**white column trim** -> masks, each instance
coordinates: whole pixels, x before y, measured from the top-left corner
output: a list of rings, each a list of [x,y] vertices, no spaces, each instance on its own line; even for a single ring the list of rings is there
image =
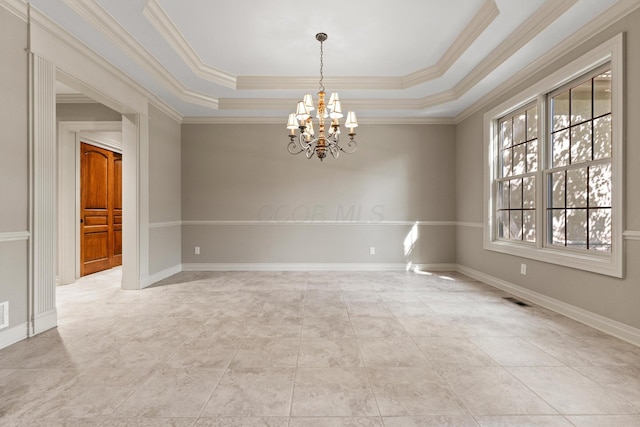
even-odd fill
[[[30,227],[32,235],[30,241],[30,269],[30,310],[31,332],[38,333],[56,325],[38,323],[41,315],[55,309],[56,263],[56,221],[57,213],[56,198],[57,158],[56,153],[55,92],[56,70],[53,64],[34,54],[30,54],[31,73],[30,120],[30,143],[31,147],[30,166],[31,188]]]

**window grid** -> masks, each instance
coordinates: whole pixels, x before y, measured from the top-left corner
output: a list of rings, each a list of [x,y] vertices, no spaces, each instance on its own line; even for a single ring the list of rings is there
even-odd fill
[[[537,106],[534,102],[498,120],[499,135],[499,176],[496,180],[496,186],[498,205],[496,222],[498,239],[523,241],[535,243],[536,239],[535,196],[536,176],[538,169],[538,112]],[[518,203],[513,203],[514,193],[511,186],[517,186]],[[526,182],[531,186],[528,202],[525,192],[527,188]],[[520,150],[519,160],[515,155]],[[520,125],[522,129],[516,132]]]
[[[608,144],[608,152],[604,158],[596,159],[596,122],[609,118],[608,122],[610,127],[611,119],[611,86],[610,77],[611,73],[609,65],[591,72],[586,80],[575,80],[567,86],[554,92],[548,96],[551,114],[549,114],[550,128],[550,156],[548,160],[553,168],[545,171],[548,177],[546,181],[548,190],[547,225],[547,243],[555,247],[559,246],[569,248],[611,251],[611,204],[591,204],[592,185],[592,169],[603,164],[611,168],[611,143]],[[570,206],[569,193],[569,171],[584,169],[584,206]],[[589,141],[590,154],[588,159],[574,159],[574,144],[578,145],[580,141],[574,141],[574,130],[588,123],[590,132]],[[601,114],[596,114],[596,78],[609,78],[608,92],[609,96],[609,107],[607,111]],[[574,115],[578,118],[578,112],[574,110],[574,92],[585,86],[589,82],[589,115],[585,118],[574,120]],[[569,234],[571,225],[568,220],[577,215],[584,210],[584,243],[574,241],[574,236]],[[567,136],[569,143],[564,155],[566,165],[557,167],[555,163],[556,157],[555,148],[556,136],[564,132]],[[568,93],[566,126],[558,126],[556,121],[555,100]],[[554,206],[554,185],[553,176],[559,172],[563,172],[564,191],[562,207]],[[609,212],[605,216],[604,231],[597,242],[592,239],[592,232],[597,231],[592,222],[593,215],[604,210]],[[555,214],[562,211],[561,224],[563,235],[561,241],[556,240],[557,227]],[[606,217],[609,217],[608,232],[607,227]],[[575,194],[580,194],[578,189]]]

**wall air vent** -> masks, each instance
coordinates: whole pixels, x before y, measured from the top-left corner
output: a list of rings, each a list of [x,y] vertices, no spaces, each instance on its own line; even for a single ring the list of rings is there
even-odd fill
[[[9,302],[8,301],[0,303],[0,329],[4,328],[9,326]]]

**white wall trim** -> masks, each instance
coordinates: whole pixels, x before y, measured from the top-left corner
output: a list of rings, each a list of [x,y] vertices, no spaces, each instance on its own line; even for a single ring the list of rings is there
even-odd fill
[[[58,309],[54,308],[43,313],[36,314],[35,318],[34,327],[34,335],[39,334],[53,328],[57,327],[57,310]]]
[[[141,284],[141,288],[145,288],[157,282],[173,275],[179,273],[183,271],[183,267],[182,263],[177,265],[173,266],[159,272],[149,275],[142,279]]]
[[[83,132],[78,135],[79,139],[88,144],[114,152],[121,154],[123,150],[121,132],[117,140],[94,132]]]
[[[635,328],[630,326],[556,299],[478,271],[462,265],[458,265],[456,270],[468,276],[505,291],[580,322],[638,346],[640,346],[640,329]]]
[[[182,225],[182,221],[167,221],[165,222],[159,222],[149,223],[149,229],[156,228],[173,227]]]
[[[28,240],[30,237],[30,232],[28,231],[20,231],[18,232],[0,232],[0,242],[20,241],[24,240]]]
[[[623,233],[623,235],[626,240],[640,240],[640,231],[634,231],[628,230]]]
[[[56,104],[94,104],[99,102],[90,97],[81,93],[64,93],[60,94],[56,94]]]
[[[459,224],[455,221],[425,221],[421,220],[411,221],[351,221],[347,220],[343,221],[331,220],[312,220],[294,221],[288,220],[284,221],[270,220],[184,220],[181,222],[183,226],[269,226],[295,225],[335,225],[358,226],[411,226],[415,225],[426,226],[455,226]]]
[[[7,347],[22,340],[27,338],[28,326],[26,322],[6,329],[0,330],[0,349]]]
[[[481,222],[468,222],[458,221],[457,224],[457,226],[461,227],[478,228],[482,229],[483,227],[483,223]]]
[[[182,271],[405,271],[413,265],[406,263],[182,263]],[[421,269],[419,270],[448,271],[455,270],[455,264],[419,264],[412,267]]]

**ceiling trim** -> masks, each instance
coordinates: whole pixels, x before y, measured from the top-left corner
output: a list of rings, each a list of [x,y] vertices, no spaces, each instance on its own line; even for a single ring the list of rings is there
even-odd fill
[[[206,64],[202,60],[160,5],[157,0],[149,0],[141,11],[165,40],[192,70],[195,74],[214,83],[230,88],[236,89],[236,76],[232,74]]]
[[[207,117],[185,116],[182,121],[182,124],[277,124],[282,125],[284,130],[285,120],[281,117]],[[358,118],[359,124],[372,125],[378,124],[383,125],[392,125],[396,124],[401,125],[416,124],[420,125],[427,124],[452,125],[456,124],[453,118],[445,117],[364,117]]]
[[[1,0],[0,4],[7,10],[12,13],[19,18],[25,21],[29,20],[28,19],[28,5],[24,1],[18,0]]]
[[[63,93],[59,94],[56,94],[56,104],[72,104],[93,103],[98,103],[96,100],[84,94],[80,93]]]
[[[143,13],[159,33],[191,69],[196,75],[215,83],[240,90],[291,89],[304,89],[317,82],[317,77],[290,76],[286,77],[270,76],[237,76],[223,71],[204,63],[171,19],[156,0],[149,0],[143,9]],[[494,0],[486,0],[464,29],[435,65],[422,69],[401,77],[390,77],[386,76],[372,77],[352,77],[326,78],[327,84],[336,89],[406,89],[426,82],[442,76],[459,58],[500,13]]]
[[[403,88],[407,88],[412,87],[442,76],[455,64],[460,57],[487,28],[500,13],[500,12],[494,0],[486,0],[479,10],[461,33],[438,61],[436,65],[411,73],[403,78]]]
[[[29,19],[31,23],[36,25],[49,34],[58,41],[72,49],[88,61],[93,63],[106,70],[146,98],[148,102],[179,122],[180,122],[184,116],[177,111],[111,63],[106,60],[52,20],[36,8],[31,5],[29,15]],[[60,79],[64,77],[64,73],[60,73],[57,69],[57,78]],[[16,0],[9,0],[15,3]],[[1,0],[4,2],[8,0]]]
[[[215,109],[219,108],[217,98],[190,90],[172,74],[152,55],[139,43],[110,15],[94,0],[63,0],[71,9],[105,35],[117,46],[131,58],[140,64],[144,69],[155,77],[177,96],[184,101]]]
[[[560,58],[581,43],[585,41],[634,11],[640,7],[640,3],[636,0],[620,0],[604,12],[586,24],[542,56],[515,74],[499,86],[467,108],[455,117],[455,122],[459,123],[484,108],[489,104],[496,101],[510,90],[533,75]]]

